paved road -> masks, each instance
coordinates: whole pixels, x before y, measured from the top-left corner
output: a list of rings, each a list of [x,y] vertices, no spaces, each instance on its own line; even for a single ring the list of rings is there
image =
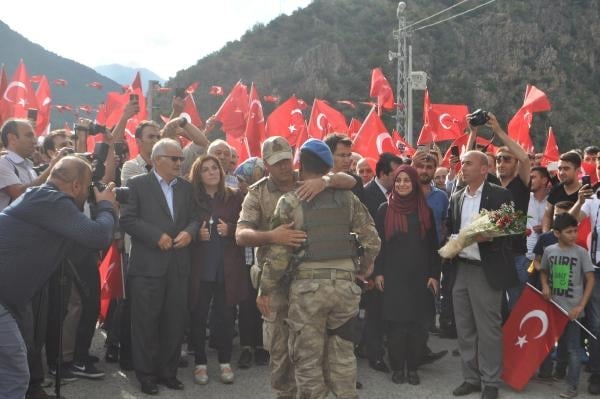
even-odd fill
[[[451,390],[461,383],[459,358],[449,355],[432,365],[424,366],[420,371],[421,385],[413,386],[406,384],[396,385],[391,382],[391,375],[373,371],[365,360],[359,360],[359,379],[365,387],[358,394],[366,398],[452,398]],[[192,377],[192,366],[180,370],[178,377],[183,381],[186,387],[184,391],[173,391],[159,385],[160,392],[159,397],[176,399],[191,398],[212,398],[216,399],[227,398],[271,398],[266,367],[255,367],[248,370],[236,370],[236,382],[232,385],[222,385],[218,379],[218,366],[215,353],[212,349],[209,353],[209,371],[210,383],[205,386],[194,385]],[[142,394],[133,372],[123,373],[114,365],[101,362],[97,366],[107,372],[105,379],[101,381],[80,380],[63,386],[63,396],[68,399],[108,399],[121,398],[125,399],[150,398]],[[535,398],[544,399],[557,398],[564,387],[561,383],[546,384],[533,380],[521,394],[504,387],[500,390],[500,398]],[[434,351],[446,349],[452,352],[456,347],[456,340],[441,340],[433,336],[429,343]],[[100,333],[94,339],[92,353],[102,357],[103,353],[102,347],[104,340]],[[582,373],[579,398],[593,398],[586,393],[588,373]],[[233,358],[237,360],[239,350],[234,352]],[[473,394],[465,398],[479,398]],[[194,361],[190,357],[190,365]]]

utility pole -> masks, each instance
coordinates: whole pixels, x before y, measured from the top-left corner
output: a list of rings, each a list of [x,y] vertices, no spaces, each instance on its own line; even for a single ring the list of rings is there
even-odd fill
[[[412,135],[409,130],[409,125],[407,116],[409,115],[409,61],[407,51],[407,39],[408,33],[406,29],[406,14],[405,16],[406,4],[404,1],[400,1],[397,8],[398,30],[393,32],[395,40],[397,38],[397,52],[389,51],[388,56],[390,62],[397,58],[396,101],[398,105],[396,108],[396,130],[403,135],[412,146]]]

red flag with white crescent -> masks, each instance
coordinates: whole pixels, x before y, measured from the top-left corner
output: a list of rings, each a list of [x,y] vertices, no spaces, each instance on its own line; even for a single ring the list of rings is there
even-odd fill
[[[379,114],[381,114],[381,108],[388,109],[394,109],[394,98],[393,91],[389,83],[382,72],[381,68],[374,68],[372,72],[370,93],[370,97],[377,97],[377,102]]]
[[[36,92],[36,97],[38,105],[38,110],[37,121],[35,131],[38,136],[44,134],[50,123],[50,118],[52,102],[50,86],[46,76],[42,76],[39,82],[39,85]]]
[[[249,98],[247,90],[247,86],[240,81],[238,81],[215,114],[213,119],[220,121],[222,124],[222,129],[227,135],[231,135],[234,137],[239,137],[243,135],[246,127],[246,118],[248,114]]]
[[[512,139],[516,141],[528,152],[534,152],[534,146],[530,134],[530,129],[533,117],[533,113],[549,111],[551,109],[551,105],[545,93],[532,85],[527,85],[525,97],[523,104],[510,121],[508,125],[508,134]]]
[[[348,128],[345,117],[342,113],[329,105],[326,101],[319,99],[315,99],[313,103],[310,119],[308,125],[308,135],[312,138],[323,139],[328,133],[346,133]]]
[[[299,103],[296,97],[293,94],[291,97],[281,104],[270,113],[267,119],[265,130],[266,137],[277,136],[283,137],[293,146],[297,144],[299,134],[302,129],[306,129],[306,123]]]
[[[508,385],[517,390],[522,390],[552,349],[562,333],[569,319],[556,305],[544,299],[542,295],[527,285],[502,329],[503,341],[503,369],[502,378]]]
[[[247,140],[250,157],[251,156],[261,157],[261,144],[266,137],[265,128],[265,122],[262,105],[260,101],[260,97],[255,85],[252,83],[250,92],[248,109],[249,108],[245,131],[244,134]]]
[[[557,145],[554,133],[552,127],[549,127],[548,136],[546,145],[541,162],[541,166],[547,166],[551,162],[559,162],[560,153],[559,149]]]
[[[3,120],[13,117],[20,118],[26,118],[29,108],[38,109],[37,100],[28,75],[26,67],[22,59],[21,60],[12,79],[7,85],[2,95],[2,102],[0,105],[0,110]]]
[[[108,306],[111,299],[123,298],[124,294],[123,278],[121,260],[121,254],[115,242],[113,242],[99,266],[101,294],[101,302],[100,319],[105,321],[108,310]]]
[[[399,151],[387,129],[376,111],[376,107],[373,107],[363,122],[353,141],[352,150],[364,157],[378,159],[380,154],[387,152],[399,155]]]

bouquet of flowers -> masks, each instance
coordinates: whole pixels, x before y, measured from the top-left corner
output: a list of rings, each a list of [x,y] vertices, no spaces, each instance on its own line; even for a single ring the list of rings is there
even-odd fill
[[[514,203],[502,204],[498,210],[489,211],[484,209],[476,216],[470,224],[447,242],[438,252],[441,257],[449,259],[453,258],[463,249],[476,242],[477,237],[482,235],[490,239],[496,237],[527,234],[526,226],[528,217],[525,213],[519,210],[515,210]]]

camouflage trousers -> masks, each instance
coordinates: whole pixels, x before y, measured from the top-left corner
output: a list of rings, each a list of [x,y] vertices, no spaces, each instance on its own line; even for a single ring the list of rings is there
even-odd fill
[[[288,311],[288,303],[287,294],[273,292],[269,296],[269,303],[271,312],[270,317],[263,317],[263,345],[270,355],[270,376],[272,389],[275,391],[277,398],[293,399],[296,395],[296,385],[294,377],[294,369],[288,354],[288,327],[285,321]]]
[[[336,335],[328,335],[327,330],[337,328],[358,314],[361,291],[359,287],[350,280],[295,280],[291,285],[289,299],[288,323],[290,328],[289,351],[295,370],[298,398],[303,399],[325,398],[331,390],[337,398],[359,398],[356,389],[356,371],[357,367],[353,343]]]

